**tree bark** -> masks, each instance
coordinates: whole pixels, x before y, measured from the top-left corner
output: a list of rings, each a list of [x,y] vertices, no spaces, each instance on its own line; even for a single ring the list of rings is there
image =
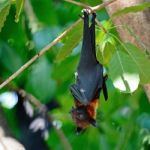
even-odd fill
[[[150,54],[150,9],[148,9],[142,12],[132,13],[130,13],[114,18],[112,18],[112,20],[115,26],[117,26],[117,30],[119,34],[122,41],[126,42],[130,42],[143,49],[143,50],[146,49]],[[144,2],[150,2],[150,0],[119,0],[106,7],[107,11],[110,16],[111,17],[113,13],[117,11],[126,7],[133,6],[140,4]],[[144,85],[144,89],[149,100],[150,103],[150,84],[146,84],[148,85]],[[140,40],[138,40],[125,29],[120,25],[127,25],[132,31],[138,38]],[[108,0],[104,0],[102,1],[106,1]]]

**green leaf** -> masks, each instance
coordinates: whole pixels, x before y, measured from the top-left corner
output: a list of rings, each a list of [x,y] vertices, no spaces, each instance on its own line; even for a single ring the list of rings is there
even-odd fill
[[[4,23],[6,20],[6,18],[9,13],[10,8],[11,4],[11,3],[9,0],[6,4],[6,1],[5,4],[1,6],[0,7],[0,32],[1,32],[3,25],[4,27]]]
[[[97,43],[96,46],[96,50],[97,58],[100,63],[104,65],[107,65],[110,61],[115,51],[115,41],[110,35],[105,33],[105,35],[102,31],[102,33],[98,34],[96,42]]]
[[[55,91],[56,86],[56,82],[51,78],[51,66],[48,61],[45,57],[41,57],[38,62],[32,66],[26,86],[27,91],[28,91],[34,95],[42,102],[48,102],[53,95]]]
[[[145,10],[146,9],[150,7],[150,2],[147,2],[134,6],[127,7],[123,9],[117,11],[111,16],[114,17],[122,15],[129,13],[134,13]]]
[[[15,22],[18,22],[19,21],[19,17],[21,13],[24,3],[24,0],[16,0],[16,9]]]
[[[127,93],[131,93],[135,91],[138,87],[140,81],[138,71],[136,67],[136,65],[134,61],[125,53],[117,49],[117,50],[114,55],[110,63],[109,64],[109,77],[112,79],[114,87],[118,89],[123,92]],[[118,46],[117,48],[119,48]]]
[[[98,47],[97,50],[98,48],[97,53],[97,58],[100,63],[104,65],[107,65],[110,61],[115,51],[115,47],[112,43],[108,42],[105,43],[101,46]]]
[[[1,0],[0,3],[0,13],[2,10],[3,9],[11,2],[8,0]]]
[[[65,59],[72,51],[78,44],[80,42],[82,35],[83,26],[83,22],[79,22],[65,37],[62,41],[63,45],[60,50],[57,56],[56,57],[56,61],[59,62]]]
[[[136,64],[136,68],[137,68],[140,75],[141,83],[146,84],[146,83],[150,83],[150,61],[144,52],[145,51],[143,51],[132,44],[130,43],[126,43],[125,45],[126,49],[125,49],[128,53],[133,62]]]
[[[14,50],[16,49],[11,48],[10,46],[5,43],[0,41],[0,62],[1,66],[5,67],[7,70],[7,72],[6,72],[2,72],[5,73],[9,72],[10,73],[16,72],[15,71],[21,67],[23,63],[21,57],[19,57],[18,53]]]
[[[113,26],[113,24],[111,20],[102,20],[104,21],[100,21],[103,27],[108,31],[110,31],[110,30]],[[103,31],[104,32],[102,28],[100,26],[96,25],[96,32]]]
[[[77,64],[78,58],[77,56],[71,56],[65,59],[65,60],[58,64],[58,62],[56,65],[53,70],[52,75],[52,77],[56,80],[60,80],[65,81],[72,77],[72,75],[73,75]]]

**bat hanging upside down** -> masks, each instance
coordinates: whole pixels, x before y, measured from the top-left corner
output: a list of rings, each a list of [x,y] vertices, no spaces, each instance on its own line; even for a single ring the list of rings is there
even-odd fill
[[[106,101],[108,97],[106,85],[105,83],[106,77],[103,76],[103,66],[98,62],[96,58],[95,37],[95,21],[96,15],[94,12],[92,15],[91,24],[89,27],[89,14],[88,10],[84,10],[83,12],[84,14],[83,18],[84,22],[83,39],[80,61],[77,68],[77,72],[75,73],[76,79],[76,83],[72,85],[71,84],[70,90],[74,98],[75,104],[75,108],[73,107],[71,111],[71,114],[73,119],[77,126],[77,133],[79,133],[90,125],[96,126],[96,113],[98,106],[98,101],[100,94],[102,88]]]

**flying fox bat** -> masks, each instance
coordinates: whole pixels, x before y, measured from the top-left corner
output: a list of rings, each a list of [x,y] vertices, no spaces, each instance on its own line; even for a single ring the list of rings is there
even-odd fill
[[[105,83],[106,77],[103,76],[103,66],[98,62],[96,58],[95,37],[95,21],[96,15],[94,12],[92,15],[91,24],[89,27],[89,14],[87,10],[84,10],[83,20],[84,20],[83,40],[81,54],[79,63],[77,68],[76,77],[76,83],[70,86],[70,90],[74,98],[75,104],[75,108],[73,107],[71,111],[71,115],[77,126],[77,132],[79,132],[84,129],[88,127],[91,124],[95,126],[96,126],[96,112],[98,105],[98,101],[100,94],[102,88],[104,95],[106,101],[108,97],[106,85]]]

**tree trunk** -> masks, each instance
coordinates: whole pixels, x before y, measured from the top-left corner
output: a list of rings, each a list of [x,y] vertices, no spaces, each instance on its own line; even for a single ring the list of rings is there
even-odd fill
[[[146,49],[150,54],[150,9],[148,9],[142,12],[132,13],[131,13],[114,18],[112,20],[115,26],[118,26],[117,29],[118,32],[122,41],[126,42],[130,42],[143,49]],[[147,1],[148,3],[150,0],[117,0],[117,1],[106,7],[107,11],[110,16],[110,18],[112,14],[118,10],[122,9],[126,7],[137,5]],[[145,91],[150,102],[150,84],[148,84],[144,86]],[[125,29],[121,26],[119,25],[127,25],[132,31],[133,34],[137,36],[139,40],[132,35]],[[106,1],[108,0],[104,0],[102,1]]]

